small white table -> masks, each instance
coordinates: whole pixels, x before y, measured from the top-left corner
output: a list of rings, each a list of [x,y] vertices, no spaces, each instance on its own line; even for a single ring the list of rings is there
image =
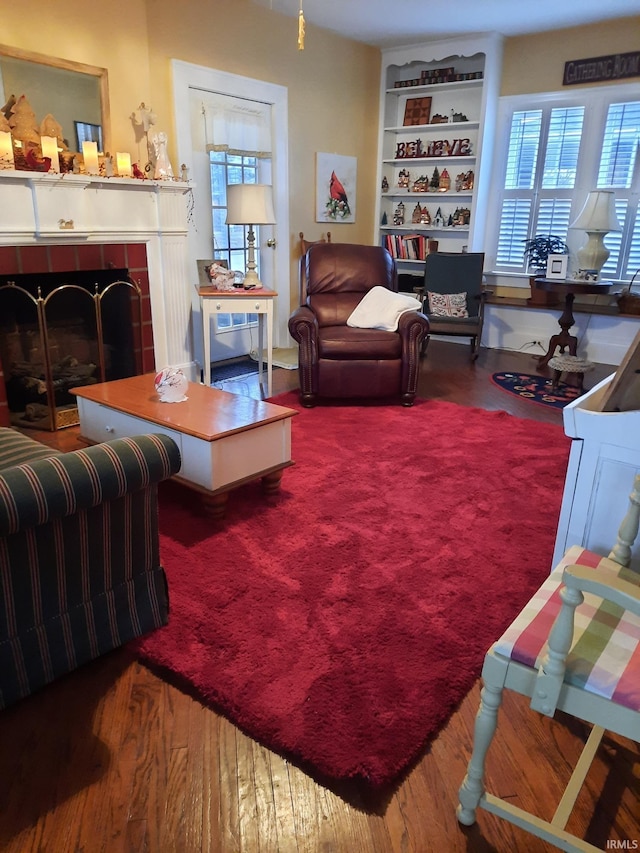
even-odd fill
[[[208,286],[202,286],[197,289],[201,305],[203,329],[203,371],[205,384],[211,386],[211,370],[210,339],[211,319],[215,314],[230,313],[257,313],[259,322],[258,348],[259,380],[261,388],[263,387],[263,345],[265,320],[266,322],[267,378],[267,398],[272,396],[273,305],[276,292],[267,289],[251,290],[220,291]]]

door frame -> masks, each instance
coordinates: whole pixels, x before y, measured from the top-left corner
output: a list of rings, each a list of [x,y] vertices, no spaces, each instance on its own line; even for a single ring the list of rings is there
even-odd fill
[[[274,307],[274,347],[286,346],[288,339],[288,321],[290,304],[289,209],[288,152],[288,89],[283,86],[173,59],[171,63],[174,95],[174,112],[177,144],[178,162],[189,164],[192,150],[189,89],[198,89],[271,104],[272,170],[273,199],[276,223],[273,227],[276,240],[274,266],[275,289],[278,295]]]

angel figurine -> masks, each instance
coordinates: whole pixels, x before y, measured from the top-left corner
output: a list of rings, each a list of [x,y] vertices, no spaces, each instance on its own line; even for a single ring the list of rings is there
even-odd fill
[[[155,156],[155,162],[154,179],[160,179],[173,178],[173,172],[172,167],[168,158],[167,149],[168,138],[166,132],[160,132],[153,135],[150,140],[154,148]]]

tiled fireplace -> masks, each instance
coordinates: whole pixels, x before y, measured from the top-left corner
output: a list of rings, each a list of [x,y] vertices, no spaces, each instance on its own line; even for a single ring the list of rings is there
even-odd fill
[[[188,374],[192,371],[191,318],[191,287],[188,272],[187,237],[187,185],[179,182],[162,182],[69,175],[64,176],[7,170],[0,173],[0,276],[4,279],[13,275],[74,272],[85,270],[125,269],[141,291],[141,365],[144,372],[151,372],[167,364],[183,367]],[[10,421],[5,384],[5,371],[0,363],[0,425],[8,425]]]

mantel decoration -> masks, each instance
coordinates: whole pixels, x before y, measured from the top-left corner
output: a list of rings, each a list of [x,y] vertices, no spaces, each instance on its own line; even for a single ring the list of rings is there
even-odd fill
[[[145,172],[153,171],[153,177],[157,180],[176,180],[166,152],[167,133],[156,133],[149,141],[148,132],[155,119],[155,114],[142,103],[132,117],[135,126],[139,125],[147,139],[147,149],[152,148],[153,154],[142,171],[136,163],[131,163],[131,155],[127,152],[116,152],[115,156],[108,152],[99,151],[97,142],[82,136],[78,127],[101,129],[97,126],[76,124],[79,151],[71,150],[67,141],[70,136],[51,113],[46,114],[39,124],[26,94],[18,96],[12,95],[0,110],[0,170],[14,169],[22,171],[50,172],[63,175],[71,173],[107,177],[146,178]]]

